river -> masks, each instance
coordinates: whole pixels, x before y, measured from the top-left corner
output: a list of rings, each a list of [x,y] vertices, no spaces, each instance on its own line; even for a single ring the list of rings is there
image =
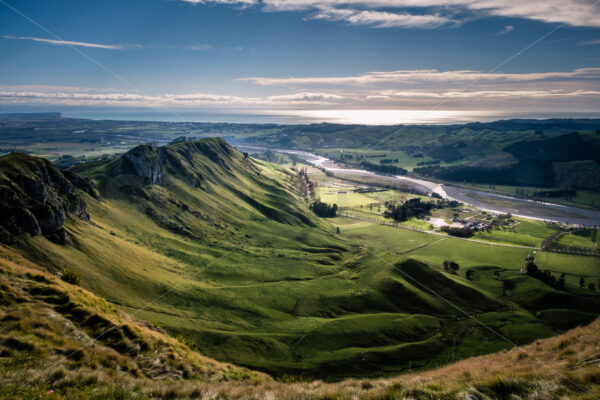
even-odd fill
[[[450,200],[456,200],[479,209],[499,214],[506,213],[525,218],[589,226],[600,226],[600,211],[585,208],[555,204],[527,199],[523,199],[476,189],[469,189],[445,183],[404,176],[387,176],[364,170],[343,168],[328,158],[304,151],[281,149],[270,149],[277,152],[291,154],[308,163],[337,175],[345,175],[366,177],[370,176],[404,183],[410,185],[416,190],[425,194],[437,193],[443,198]],[[251,146],[237,146],[253,150],[266,150],[266,148]]]

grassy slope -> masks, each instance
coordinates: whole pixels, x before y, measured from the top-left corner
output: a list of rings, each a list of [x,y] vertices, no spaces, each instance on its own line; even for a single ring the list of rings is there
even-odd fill
[[[77,286],[64,282],[5,246],[0,246],[0,327],[0,399],[38,398],[52,388],[56,393],[49,398],[58,398],[69,393],[72,399],[127,397],[145,387],[148,395],[164,395],[165,389],[174,383],[183,381],[210,382],[244,381],[250,384],[269,381],[268,377],[258,373],[218,362],[203,356],[157,329],[119,310],[112,304]]]
[[[476,245],[454,239],[443,239],[412,231],[406,238],[403,230],[375,226],[353,236],[343,225],[341,235],[333,235],[334,227],[312,216],[303,202],[294,192],[292,176],[276,166],[246,159],[238,152],[228,155],[219,151],[212,159],[202,151],[192,156],[193,170],[203,177],[200,188],[190,184],[189,169],[171,169],[165,186],[136,184],[134,177],[113,177],[117,161],[107,161],[81,166],[77,171],[97,180],[105,196],[102,202],[86,197],[93,223],[70,220],[67,226],[73,245],[60,247],[40,237],[22,239],[17,250],[54,272],[66,268],[76,269],[83,278],[83,285],[140,318],[162,323],[170,334],[188,336],[206,355],[278,374],[338,377],[350,375],[377,375],[444,364],[453,359],[494,351],[507,346],[472,322],[455,319],[459,313],[396,271],[397,256],[386,251],[410,251],[415,243],[432,243],[409,254],[436,267],[446,258],[457,260],[463,268],[493,265],[514,270],[521,262],[527,251]],[[523,307],[502,314],[507,302],[501,298],[501,282],[491,278],[492,272],[477,273],[475,283],[419,264],[424,282],[442,282],[443,295],[470,312],[482,313],[493,322],[501,325],[510,338],[522,344],[573,325],[550,328]],[[186,154],[186,143],[171,148],[176,158]],[[376,243],[372,252],[360,248],[358,244]],[[477,301],[464,301],[465,293],[475,293]],[[557,259],[557,268],[565,263]]]
[[[292,399],[356,399],[411,398],[445,399],[464,398],[468,394],[480,399],[508,398],[513,394],[522,399],[556,398],[593,399],[600,395],[600,376],[597,350],[600,345],[600,320],[550,339],[541,340],[524,347],[469,359],[437,369],[390,378],[369,380],[345,380],[331,385],[318,381],[307,383],[285,383],[273,382],[265,376],[203,357],[177,341],[120,311],[111,304],[76,286],[63,282],[7,247],[0,246],[1,291],[0,304],[0,365],[0,398],[21,399],[38,398],[61,399],[171,398]],[[386,315],[384,320],[371,320],[368,316],[347,317],[350,326],[354,320],[365,318],[371,328],[388,329],[396,322],[403,322],[403,335],[412,335],[417,329],[435,328],[436,320],[411,316]],[[331,323],[342,333],[344,319]],[[345,332],[339,339],[350,340]],[[92,343],[88,337],[99,338]]]

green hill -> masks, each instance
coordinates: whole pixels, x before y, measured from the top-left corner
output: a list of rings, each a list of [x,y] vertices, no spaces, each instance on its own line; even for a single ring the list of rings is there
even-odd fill
[[[17,254],[8,247],[0,244],[0,364],[0,398],[13,399],[51,398],[56,399],[129,399],[218,397],[228,399],[297,399],[363,398],[371,400],[385,398],[408,398],[449,399],[470,397],[480,399],[509,398],[513,395],[523,399],[550,398],[591,399],[597,397],[600,391],[597,357],[599,320],[556,337],[539,341],[525,347],[469,359],[431,371],[370,380],[351,379],[331,384],[320,382],[294,383],[276,382],[267,376],[201,356],[186,339],[173,340],[159,327],[130,316],[110,303],[75,285],[67,283]],[[390,326],[402,322],[405,328],[401,335],[403,340],[435,327],[435,322],[409,317],[398,319],[390,315],[384,323]],[[322,344],[327,347],[334,343],[345,347],[351,337],[344,325],[329,327],[340,334],[333,340]],[[382,321],[368,321],[363,334],[374,332],[388,333],[382,328]],[[360,325],[349,321],[346,327],[354,326],[355,332]]]
[[[19,256],[53,274],[74,271],[81,279],[80,285],[119,309],[197,347],[202,355],[267,372],[279,377],[340,379],[350,376],[374,377],[444,364],[453,359],[505,349],[509,345],[473,321],[465,318],[463,312],[480,316],[517,343],[527,343],[589,320],[585,315],[566,324],[552,323],[552,315],[544,315],[546,323],[535,313],[544,311],[527,292],[537,288],[527,279],[514,301],[500,296],[502,281],[492,279],[493,270],[477,276],[483,285],[414,260],[396,257],[377,249],[377,242],[364,244],[337,234],[328,220],[317,218],[298,194],[296,176],[289,170],[245,156],[222,140],[212,138],[160,147],[138,146],[123,155],[76,166],[71,171],[60,171],[43,159],[16,153],[0,159],[0,199],[12,210],[7,215],[26,215],[38,224],[50,215],[59,215],[49,231],[24,229],[20,219],[2,219],[8,259]],[[568,299],[586,298],[581,312],[594,316],[590,309],[600,305],[596,296],[581,292]],[[460,307],[454,309],[436,293]],[[554,289],[548,289],[549,296],[561,295]],[[60,240],[55,240],[55,232],[61,232]]]

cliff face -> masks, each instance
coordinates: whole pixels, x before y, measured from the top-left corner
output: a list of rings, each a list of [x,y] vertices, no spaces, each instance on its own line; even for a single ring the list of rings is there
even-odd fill
[[[121,160],[121,164],[117,174],[129,175],[128,174],[139,176],[143,179],[145,184],[160,184],[164,183],[165,171],[161,155],[157,149],[147,145],[141,145],[124,154]]]
[[[148,145],[140,145],[125,153],[120,159],[119,164],[114,173],[125,184],[131,184],[137,179],[141,178],[142,184],[147,185],[157,184],[164,185],[168,175],[175,176],[186,180],[193,185],[197,187],[201,186],[204,179],[210,178],[210,168],[202,168],[203,161],[209,160],[213,168],[217,166],[229,171],[235,163],[234,158],[239,160],[240,156],[235,154],[235,150],[220,138],[208,138],[199,141],[191,142],[181,142],[169,146],[155,147]]]
[[[68,242],[64,228],[65,219],[69,214],[84,220],[89,220],[86,203],[81,194],[77,192],[77,188],[84,190],[94,197],[99,198],[98,192],[90,181],[68,172],[62,172],[47,160],[22,153],[13,153],[0,158],[0,241],[7,243],[13,242],[17,236],[26,233],[33,235],[43,235],[57,243],[64,244]]]

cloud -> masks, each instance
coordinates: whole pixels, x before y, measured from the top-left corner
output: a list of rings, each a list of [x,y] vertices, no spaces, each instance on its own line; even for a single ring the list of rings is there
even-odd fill
[[[189,45],[184,47],[185,50],[198,51],[211,51],[215,50],[214,46],[213,46],[209,44],[192,44],[194,45]]]
[[[197,4],[212,4],[210,3],[216,4],[239,5],[253,5],[258,4],[258,0],[181,0],[188,3]]]
[[[370,85],[396,83],[413,84],[423,82],[470,82],[474,81],[493,82],[520,82],[562,79],[583,79],[596,80],[600,79],[600,68],[583,68],[567,72],[517,73],[490,73],[467,70],[448,71],[428,70],[404,70],[385,72],[371,72],[353,76],[331,77],[291,77],[285,78],[255,77],[239,78],[240,81],[244,81],[263,86],[298,86],[321,85]]]
[[[594,39],[593,40],[585,41],[578,44],[580,45],[596,45],[600,44],[600,39]]]
[[[4,35],[3,38],[8,39],[23,40],[39,42],[55,45],[70,46],[81,47],[96,48],[114,50],[121,50],[130,47],[141,47],[141,45],[118,45],[102,44],[85,42],[75,41],[56,40],[52,39],[34,37],[20,36],[16,36]]]
[[[496,33],[495,35],[503,35],[513,31],[514,30],[514,26],[510,25],[506,25],[504,29],[503,30]]]
[[[0,105],[20,105],[65,107],[69,106],[88,107],[106,107],[187,110],[243,110],[250,112],[281,110],[354,110],[358,109],[387,110],[436,109],[443,103],[446,110],[495,110],[505,112],[523,112],[529,110],[542,110],[546,112],[564,112],[600,109],[600,80],[575,83],[535,82],[504,84],[499,87],[489,87],[483,86],[454,88],[447,85],[420,86],[413,88],[383,89],[375,90],[369,87],[356,87],[352,90],[313,91],[309,90],[266,96],[244,96],[209,93],[184,93],[180,94],[166,93],[151,95],[103,89],[90,89],[74,87],[32,86],[0,86]]]
[[[383,96],[388,99],[395,97],[408,98],[434,98],[438,99],[465,98],[508,98],[512,97],[519,98],[525,97],[538,98],[573,97],[593,97],[600,96],[600,90],[577,90],[568,92],[560,90],[489,90],[485,91],[460,91],[438,92],[412,92],[408,91],[392,92],[384,92]]]
[[[256,0],[182,0],[190,3],[201,4],[223,4],[249,6],[260,5],[264,11],[274,12],[281,11],[312,11],[336,9],[340,13],[354,12],[358,10],[369,11],[384,9],[391,14],[397,14],[390,9],[436,9],[447,13],[440,16],[450,18],[454,13],[467,12],[477,17],[486,16],[496,16],[520,18],[541,21],[549,23],[563,23],[573,26],[600,27],[600,6],[592,0],[551,0],[535,1],[513,0],[264,0],[260,1]],[[413,27],[400,24],[393,27]],[[425,15],[436,15],[432,12],[424,12]],[[369,26],[378,27],[377,23]]]
[[[344,99],[341,95],[318,92],[303,92],[291,94],[256,97],[246,97],[205,93],[145,95],[133,93],[121,93],[87,92],[79,91],[75,88],[58,91],[53,91],[51,87],[40,86],[40,90],[0,90],[0,104],[29,104],[34,105],[41,104],[79,106],[123,106],[146,107],[186,107],[207,106],[230,107],[254,107],[275,106],[279,107],[311,105],[313,106],[332,105],[339,103]]]
[[[441,16],[437,14],[431,15],[415,15],[407,13],[398,13],[382,11],[377,11],[350,9],[326,8],[321,8],[315,13],[309,16],[308,19],[313,19],[333,21],[344,21],[352,25],[362,25],[380,28],[435,28],[455,21],[447,17]]]

